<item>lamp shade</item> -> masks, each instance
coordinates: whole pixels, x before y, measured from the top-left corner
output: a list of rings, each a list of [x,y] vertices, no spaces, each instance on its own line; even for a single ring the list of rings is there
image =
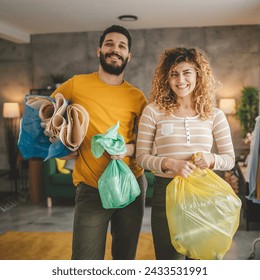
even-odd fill
[[[20,111],[19,104],[15,102],[8,102],[3,104],[3,117],[6,118],[16,118],[20,117]]]
[[[228,115],[229,114],[235,114],[236,110],[236,100],[233,98],[223,98],[225,99],[220,99],[219,102],[219,107],[224,113]]]

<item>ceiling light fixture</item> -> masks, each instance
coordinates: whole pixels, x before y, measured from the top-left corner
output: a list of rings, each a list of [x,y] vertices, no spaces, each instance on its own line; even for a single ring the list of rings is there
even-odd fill
[[[137,16],[131,15],[122,15],[118,17],[119,20],[124,21],[136,21],[138,19]]]

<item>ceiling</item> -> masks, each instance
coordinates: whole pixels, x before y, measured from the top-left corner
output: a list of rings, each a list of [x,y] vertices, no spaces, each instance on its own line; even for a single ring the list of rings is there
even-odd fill
[[[30,35],[35,34],[69,32],[100,31],[113,24],[120,24],[130,29],[170,28],[175,27],[193,27],[214,26],[237,25],[251,25],[260,24],[260,0],[151,0],[43,0],[0,0],[0,38],[6,39],[18,43],[26,43],[30,42]],[[132,14],[137,16],[138,20],[134,22],[123,22],[118,19],[118,15]]]

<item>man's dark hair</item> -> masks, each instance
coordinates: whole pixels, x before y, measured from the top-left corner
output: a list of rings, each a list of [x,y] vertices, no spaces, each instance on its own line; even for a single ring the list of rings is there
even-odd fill
[[[131,36],[127,29],[121,26],[117,25],[113,25],[104,30],[103,34],[101,35],[100,40],[99,47],[101,47],[104,41],[105,37],[108,33],[117,32],[115,33],[120,33],[126,36],[128,40],[128,47],[130,52],[132,41]]]

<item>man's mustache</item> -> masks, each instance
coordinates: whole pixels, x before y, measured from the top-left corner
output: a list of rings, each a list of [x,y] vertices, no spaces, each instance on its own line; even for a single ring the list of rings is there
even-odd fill
[[[122,60],[123,60],[123,57],[122,57],[116,53],[114,52],[113,52],[109,54],[105,54],[105,58],[113,56],[115,56]]]

